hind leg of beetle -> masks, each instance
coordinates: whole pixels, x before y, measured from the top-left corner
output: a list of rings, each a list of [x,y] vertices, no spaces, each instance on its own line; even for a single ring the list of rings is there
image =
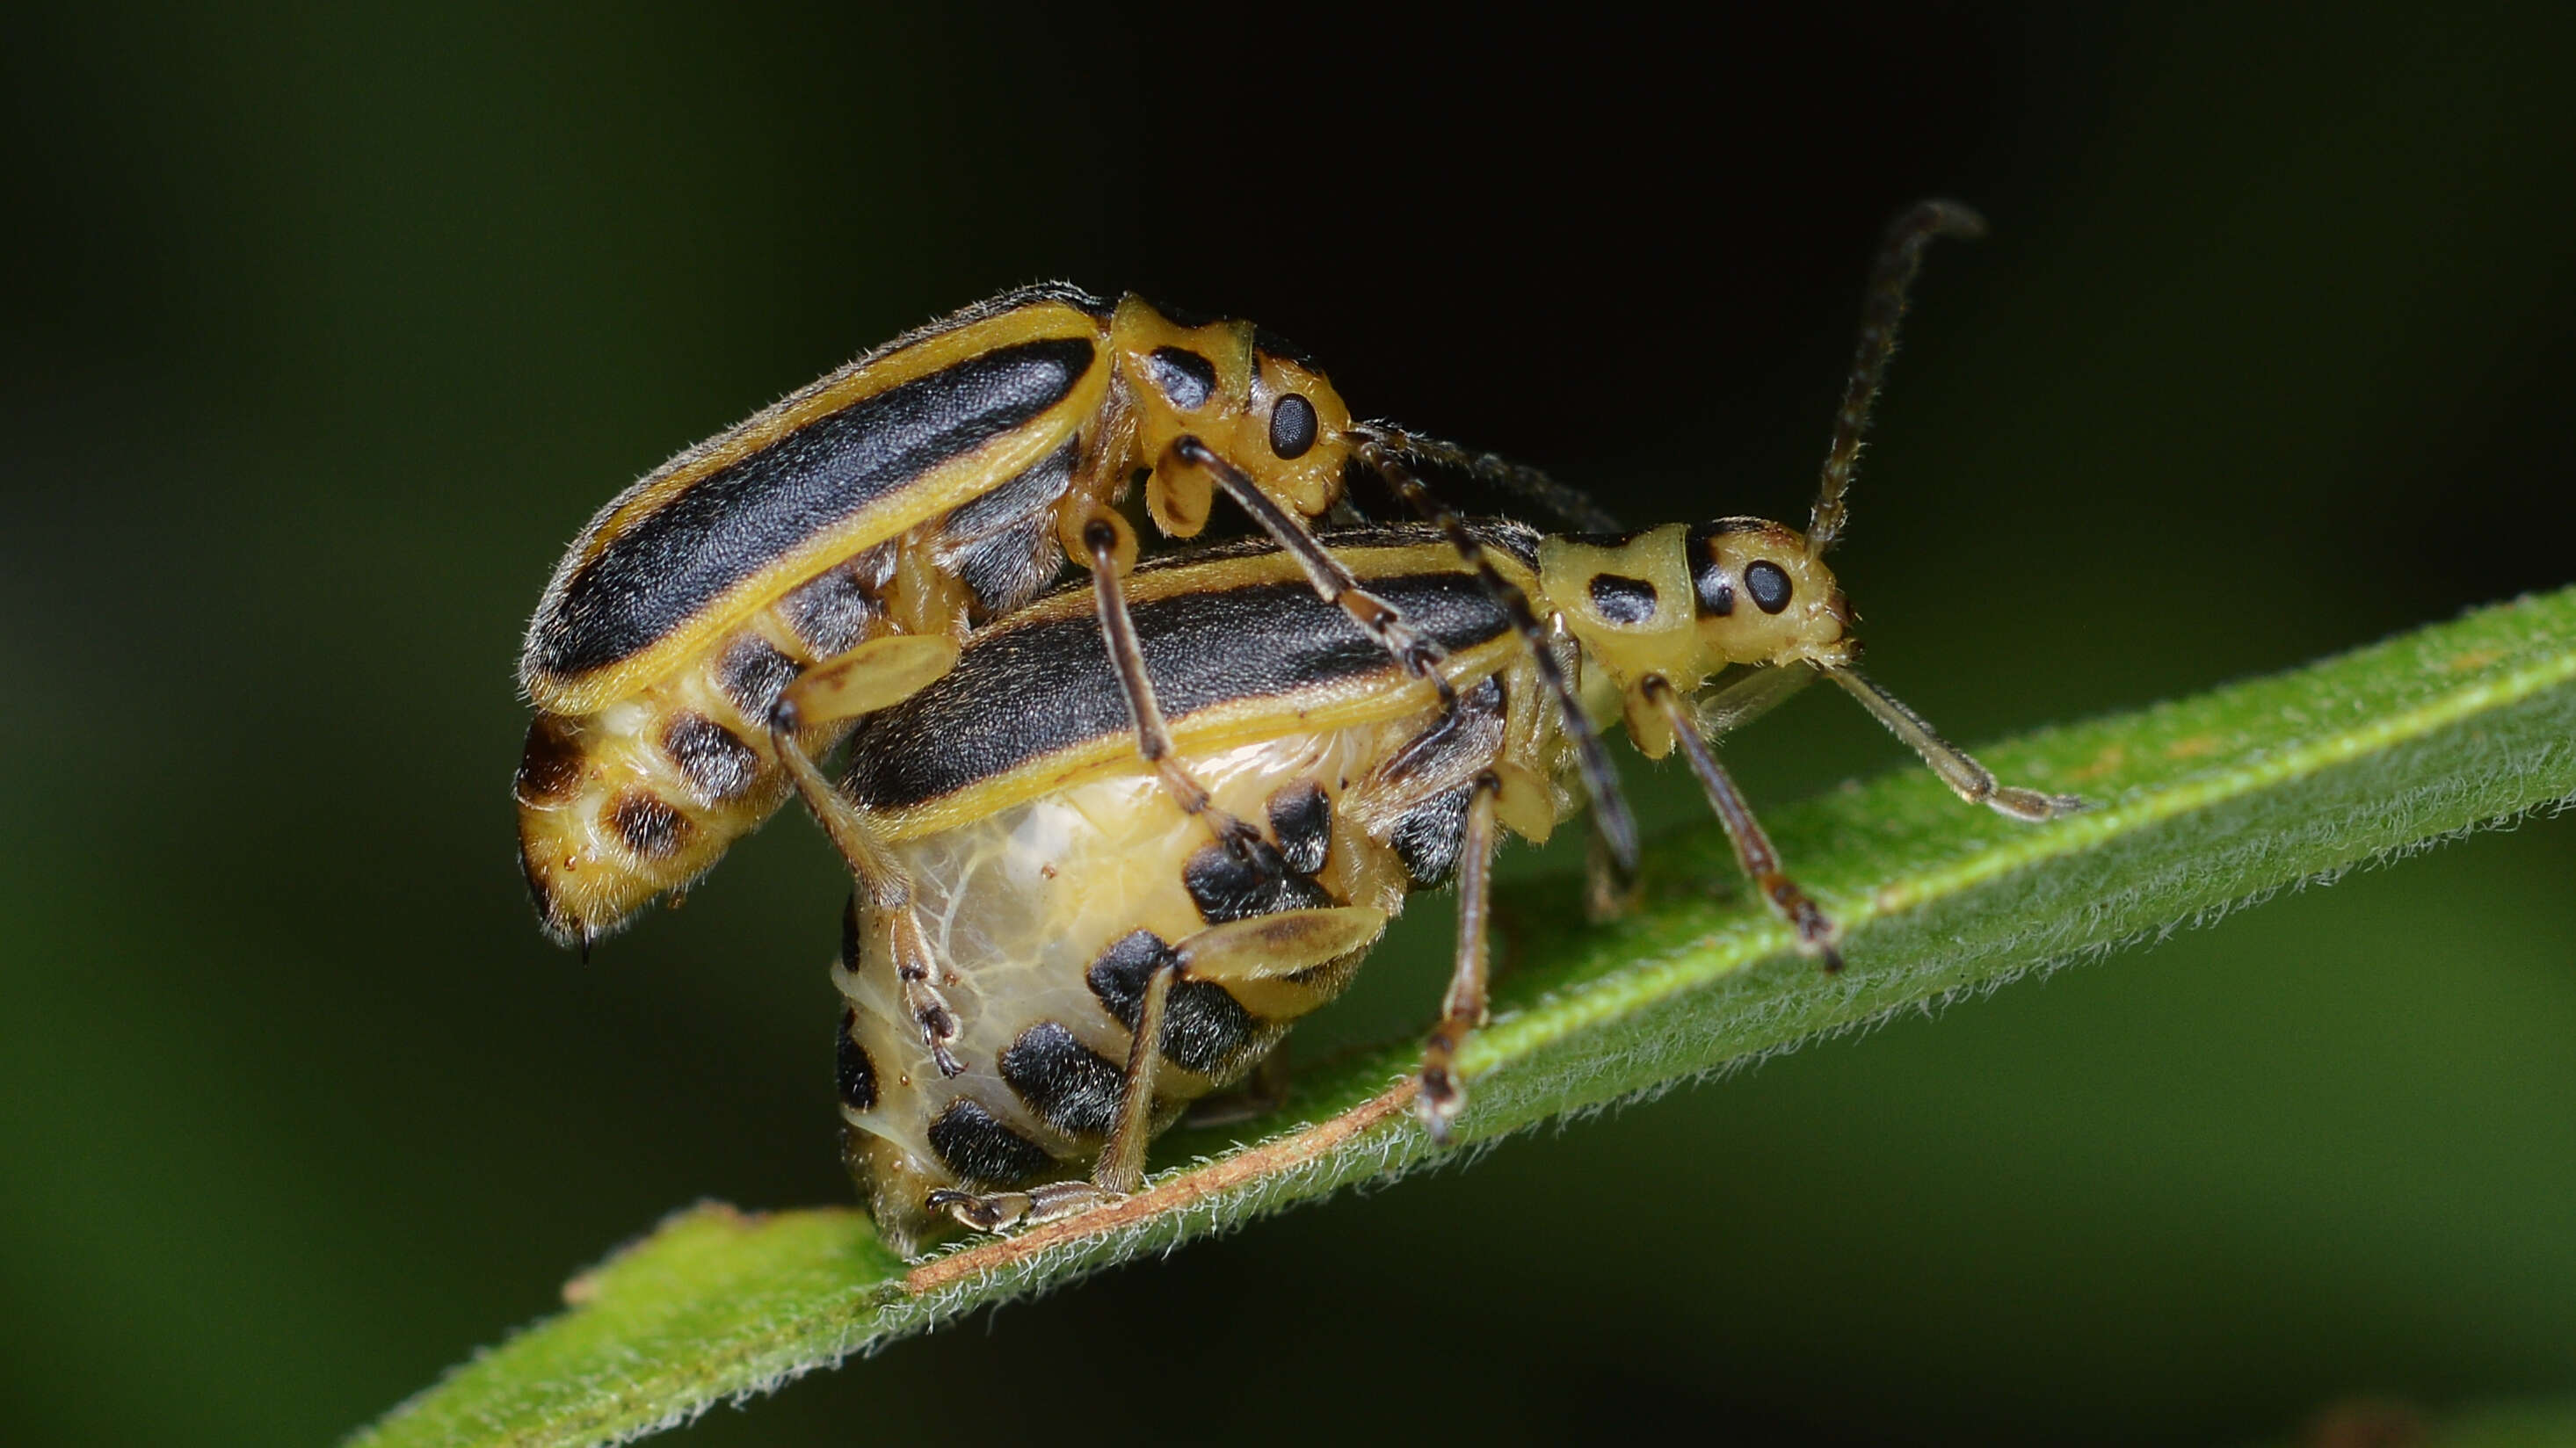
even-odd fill
[[[1839,972],[1843,963],[1836,947],[1840,929],[1785,872],[1781,859],[1741,793],[1699,731],[1697,719],[1672,685],[1659,675],[1648,675],[1639,686],[1664,714],[1678,744],[1731,842],[1743,871],[1774,912],[1797,933],[1800,951],[1819,960],[1827,972]]]
[[[1147,976],[1125,1067],[1116,1117],[1090,1180],[1050,1183],[1025,1190],[983,1194],[945,1188],[928,1194],[927,1207],[944,1212],[966,1227],[989,1232],[1038,1225],[1114,1203],[1141,1189],[1146,1148],[1150,1140],[1154,1076],[1170,987],[1180,972],[1180,961],[1169,956]]]
[[[1123,572],[1132,563],[1135,547],[1132,531],[1116,515],[1104,513],[1086,520],[1082,528],[1082,544],[1092,566],[1096,605],[1108,656],[1133,720],[1139,755],[1155,772],[1165,790],[1183,812],[1206,823],[1221,845],[1239,860],[1250,860],[1262,843],[1251,825],[1215,806],[1210,793],[1179,760],[1143,658],[1125,596]]]
[[[1259,1060],[1247,1077],[1230,1088],[1193,1102],[1182,1118],[1182,1126],[1194,1129],[1209,1129],[1237,1124],[1269,1114],[1286,1103],[1293,1077],[1289,1056],[1294,1037],[1283,1039]]]
[[[1459,866],[1458,920],[1455,962],[1441,1017],[1426,1041],[1415,1110],[1436,1143],[1447,1144],[1454,1119],[1465,1104],[1467,1092],[1457,1076],[1456,1057],[1474,1031],[1485,1023],[1488,1006],[1491,871],[1497,842],[1496,798],[1501,786],[1495,773],[1481,773],[1472,785]]]
[[[799,742],[795,713],[783,703],[772,719],[772,744],[807,807],[842,856],[870,913],[884,924],[886,946],[906,1008],[942,1076],[954,1077],[965,1069],[952,1050],[960,1030],[959,1020],[938,988],[933,957],[915,909],[910,879],[881,841],[861,810],[834,788]]]

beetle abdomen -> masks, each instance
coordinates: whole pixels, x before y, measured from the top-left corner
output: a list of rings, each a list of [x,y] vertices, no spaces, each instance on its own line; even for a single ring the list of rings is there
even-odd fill
[[[1221,806],[1262,825],[1279,862],[1276,879],[1211,888],[1210,855],[1220,855],[1203,821],[1184,816],[1149,774],[1096,779],[899,846],[960,1033],[952,1048],[965,1070],[943,1078],[903,1003],[872,920],[852,932],[835,979],[850,1003],[842,1024],[843,1059],[867,1064],[841,1073],[849,1156],[889,1237],[906,1243],[935,1225],[922,1203],[939,1186],[992,1190],[1076,1177],[1098,1153],[1115,1112],[1146,976],[1163,957],[1223,920],[1282,909],[1357,904],[1395,913],[1409,882],[1392,851],[1360,830],[1338,826],[1334,801],[1364,780],[1375,755],[1420,726],[1410,722],[1295,734],[1193,758],[1190,766]],[[1167,1000],[1153,1119],[1164,1125],[1193,1100],[1237,1080],[1274,1047],[1295,1019],[1338,994],[1357,966],[1356,954],[1290,977],[1230,984],[1182,979]]]

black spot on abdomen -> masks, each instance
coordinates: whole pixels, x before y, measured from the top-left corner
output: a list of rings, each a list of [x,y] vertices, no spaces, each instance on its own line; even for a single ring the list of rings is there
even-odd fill
[[[1465,823],[1473,786],[1463,784],[1430,799],[1399,818],[1388,840],[1415,884],[1430,888],[1445,883],[1453,874],[1463,851]]]
[[[1292,868],[1281,852],[1256,839],[1248,842],[1247,858],[1239,858],[1220,844],[1211,844],[1197,851],[1184,865],[1183,882],[1203,918],[1212,925],[1299,909],[1328,907],[1334,903],[1328,891]]]
[[[606,810],[608,825],[631,852],[644,859],[659,861],[675,855],[685,846],[694,829],[689,820],[673,805],[642,791],[629,791],[613,800]]]
[[[1025,1030],[998,1058],[1000,1074],[1025,1103],[1056,1128],[1076,1137],[1105,1137],[1115,1124],[1123,1091],[1124,1067],[1082,1045],[1068,1027],[1056,1022],[1042,1022]]]
[[[800,672],[800,664],[756,634],[746,635],[729,647],[718,662],[718,687],[755,723],[767,720],[784,689]]]
[[[759,778],[762,763],[753,748],[722,725],[700,714],[692,712],[675,715],[664,729],[661,744],[664,751],[678,767],[704,803],[713,804],[730,800],[749,790]]]
[[[1285,868],[1297,874],[1311,876],[1323,868],[1329,852],[1332,817],[1330,797],[1320,784],[1310,781],[1303,784],[1286,786],[1272,795],[1266,808]]]
[[[1207,981],[1177,980],[1167,994],[1160,1051],[1164,1058],[1181,1067],[1211,1077],[1222,1077],[1253,1039],[1259,1024],[1220,984]],[[1104,1007],[1132,1032],[1140,1023],[1145,985],[1152,971],[1171,958],[1171,947],[1150,931],[1137,931],[1110,946],[1090,967],[1085,980]]]
[[[536,807],[559,805],[577,796],[585,768],[585,757],[572,722],[561,716],[542,712],[532,721],[526,737],[522,759],[514,780],[515,797],[521,804]]]
[[[836,1050],[836,1082],[839,1099],[846,1108],[863,1112],[873,1109],[878,1099],[877,1078],[872,1060],[863,1046],[856,1038],[858,1019],[855,1010],[846,1009],[842,1015]]]
[[[1008,1187],[1023,1184],[1051,1169],[1056,1159],[1040,1145],[1010,1128],[973,1100],[961,1097],[953,1101],[926,1129],[933,1150],[960,1180],[976,1187]]]

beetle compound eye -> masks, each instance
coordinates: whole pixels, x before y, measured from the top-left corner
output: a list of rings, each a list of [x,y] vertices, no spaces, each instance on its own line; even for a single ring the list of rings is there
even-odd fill
[[[1270,423],[1270,444],[1275,455],[1284,460],[1291,460],[1301,456],[1311,449],[1319,436],[1319,422],[1312,404],[1301,395],[1291,393],[1282,397],[1273,407]]]
[[[1746,592],[1763,612],[1775,615],[1781,613],[1789,604],[1792,594],[1792,583],[1785,570],[1769,560],[1756,560],[1745,567]]]

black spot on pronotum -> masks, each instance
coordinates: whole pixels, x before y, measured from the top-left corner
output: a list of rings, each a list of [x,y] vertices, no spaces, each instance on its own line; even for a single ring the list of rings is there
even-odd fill
[[[1185,411],[1194,411],[1205,406],[1213,394],[1216,382],[1216,370],[1206,357],[1184,348],[1167,346],[1155,349],[1144,358],[1144,369],[1158,390],[1176,407]]]
[[[1321,785],[1312,781],[1285,787],[1272,795],[1266,809],[1285,867],[1300,875],[1311,875],[1323,869],[1329,850],[1331,831],[1331,799]]]
[[[1124,1067],[1082,1045],[1066,1025],[1048,1020],[1026,1029],[999,1057],[1000,1074],[1025,1103],[1056,1128],[1077,1137],[1105,1137],[1114,1126],[1123,1093]]]
[[[1299,909],[1324,907],[1333,904],[1326,891],[1290,868],[1282,853],[1257,839],[1246,841],[1245,857],[1240,858],[1222,845],[1210,844],[1197,851],[1184,865],[1183,882],[1204,920],[1213,924]]]
[[[858,1019],[855,1010],[845,1010],[841,1018],[836,1047],[836,1081],[839,1099],[850,1110],[865,1112],[874,1108],[878,1099],[877,1078],[872,1060],[855,1036]]]
[[[961,1180],[978,1186],[1005,1187],[1021,1184],[1049,1170],[1055,1159],[1041,1146],[1001,1122],[978,1103],[963,1097],[954,1100],[927,1128],[927,1137],[934,1151]]]
[[[1272,408],[1269,429],[1270,446],[1277,457],[1286,461],[1298,458],[1311,449],[1319,436],[1319,421],[1313,405],[1301,394],[1289,393],[1279,398]]]
[[[648,860],[664,860],[680,852],[692,831],[691,822],[672,805],[641,791],[630,791],[613,800],[606,810],[608,826],[633,854]]]
[[[1599,573],[1591,578],[1588,587],[1591,604],[1602,617],[1615,624],[1634,626],[1643,624],[1654,618],[1660,596],[1652,581],[1610,573]]]
[[[754,785],[760,776],[761,760],[751,746],[722,725],[700,713],[688,712],[675,715],[663,730],[661,746],[703,800],[711,804],[736,798]]]
[[[540,713],[530,725],[514,783],[516,798],[523,805],[535,807],[561,805],[577,794],[584,772],[584,760],[575,726],[562,716]]]
[[[1755,560],[1744,569],[1746,591],[1763,612],[1775,615],[1781,613],[1789,604],[1792,594],[1791,580],[1785,570],[1769,560]]]
[[[1241,1050],[1252,1042],[1259,1023],[1222,986],[1210,981],[1177,981],[1167,993],[1160,1053],[1169,1063],[1207,1076],[1222,1076]],[[1086,972],[1086,982],[1109,1013],[1132,1032],[1141,1020],[1144,990],[1150,974],[1171,957],[1170,947],[1150,931],[1137,931],[1110,946]]]

